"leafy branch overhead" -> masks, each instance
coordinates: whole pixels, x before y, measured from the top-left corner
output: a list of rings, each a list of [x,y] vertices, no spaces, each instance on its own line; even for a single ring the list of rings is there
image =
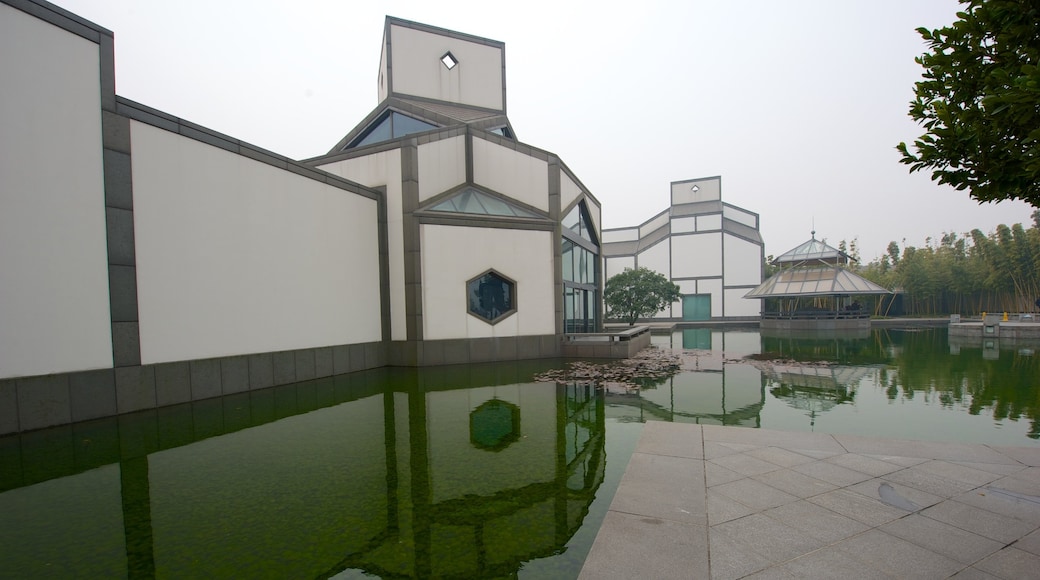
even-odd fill
[[[934,30],[918,28],[930,51],[915,59],[924,69],[923,80],[915,84],[916,98],[910,103],[909,116],[928,131],[914,142],[912,153],[905,142],[896,146],[911,172],[932,169],[932,180],[970,192],[971,197],[981,202],[1019,199],[1040,208],[1040,4],[1034,0],[960,0],[966,7],[951,26]]]
[[[604,292],[604,302],[612,316],[633,325],[638,319],[651,317],[681,298],[680,288],[661,274],[643,267],[635,269],[628,268],[606,281]]]

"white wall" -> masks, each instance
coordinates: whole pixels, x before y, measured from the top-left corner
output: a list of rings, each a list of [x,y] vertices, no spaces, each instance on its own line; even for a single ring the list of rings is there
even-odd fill
[[[671,183],[671,197],[673,205],[717,200],[721,199],[721,178],[716,177],[680,182]],[[698,191],[692,191],[695,185]]]
[[[738,289],[725,289],[725,316],[729,317],[738,316],[759,316],[761,313],[762,301],[757,299],[746,299],[742,297],[752,288],[742,288]]]
[[[716,233],[672,236],[670,239],[672,247],[672,278],[679,278],[717,276],[722,276],[722,236]]]
[[[671,234],[684,233],[691,233],[696,232],[696,217],[690,216],[691,217],[673,218],[671,221]]]
[[[391,67],[393,78],[393,93],[411,95],[499,110],[503,110],[503,58],[501,49],[428,32],[391,25]],[[458,60],[458,64],[450,71],[441,63],[440,59],[449,50]]]
[[[555,334],[554,268],[551,232],[541,231],[446,226],[423,224],[420,228],[422,254],[422,302],[424,339],[429,340]],[[489,269],[493,269],[516,282],[516,300],[518,311],[493,325],[469,314],[465,283]]]
[[[602,242],[607,243],[611,242],[630,241],[635,241],[639,239],[639,232],[638,228],[626,228],[628,229],[612,230],[602,230]]]
[[[757,229],[758,225],[757,216],[749,212],[744,211],[727,205],[723,207],[723,217],[730,220],[740,223],[749,227]]]
[[[141,356],[143,364],[381,340],[377,211],[376,201],[138,122],[131,123]]]
[[[474,136],[473,141],[473,166],[474,182],[534,207],[548,212],[548,164],[540,159],[512,150]]]
[[[104,202],[98,45],[35,18],[9,6],[0,3],[0,255],[0,378],[112,367],[111,318],[109,306],[105,202]]]
[[[761,283],[762,259],[762,248],[758,245],[725,233],[724,250],[725,283],[727,286],[748,285],[757,285]]]
[[[391,340],[406,340],[407,336],[404,279],[404,250],[401,160],[399,148],[384,152],[340,161],[318,167],[324,170],[368,187],[386,187],[389,286],[391,319]]]
[[[419,199],[420,203],[445,191],[464,183],[466,179],[465,158],[465,136],[459,136],[418,145],[419,193]]]
[[[697,286],[698,288],[698,294],[711,294],[711,317],[722,317],[724,312],[723,305],[723,284],[721,279],[710,279],[708,280],[698,280]]]
[[[571,206],[574,201],[582,194],[580,187],[574,182],[566,172],[560,171],[561,190],[560,203],[562,212],[566,212],[567,208]]]
[[[621,256],[619,257],[609,257],[605,259],[605,273],[604,282],[613,276],[622,273],[625,268],[635,269],[635,256]]]
[[[721,214],[711,214],[707,215],[697,216],[697,231],[716,231],[722,229],[722,218]]]
[[[670,218],[669,212],[667,210],[652,218],[647,222],[639,227],[639,233],[640,237],[646,237],[660,228],[669,224]]]

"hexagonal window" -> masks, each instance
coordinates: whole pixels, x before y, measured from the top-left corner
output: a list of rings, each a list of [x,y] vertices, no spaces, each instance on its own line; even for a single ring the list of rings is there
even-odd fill
[[[468,313],[492,324],[496,323],[507,317],[516,311],[516,305],[515,282],[492,270],[490,270],[468,281],[466,287],[467,291]]]
[[[471,443],[478,448],[490,451],[501,451],[520,438],[520,409],[515,405],[496,398],[479,405],[470,415],[470,431]]]

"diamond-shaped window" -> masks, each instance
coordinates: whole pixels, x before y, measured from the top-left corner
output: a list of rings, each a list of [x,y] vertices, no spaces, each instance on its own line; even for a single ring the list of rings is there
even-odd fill
[[[467,282],[466,286],[468,310],[469,314],[488,322],[494,324],[509,316],[516,311],[516,283],[492,270],[490,270]]]
[[[493,399],[478,406],[470,415],[470,435],[471,443],[478,448],[490,451],[501,451],[520,438],[520,409],[514,404],[498,399]]]
[[[457,58],[449,51],[443,55],[440,59],[442,63],[448,70],[452,70],[459,62]]]

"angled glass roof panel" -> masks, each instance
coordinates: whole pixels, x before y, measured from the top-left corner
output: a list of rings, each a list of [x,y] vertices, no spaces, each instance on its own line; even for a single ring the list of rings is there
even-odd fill
[[[536,214],[497,198],[471,188],[468,188],[428,208],[429,211],[446,212],[509,217],[534,218],[541,217]]]
[[[419,120],[397,112],[393,112],[392,116],[393,120],[393,137],[402,137],[407,135],[437,128],[435,125]]]
[[[773,264],[782,264],[803,262],[817,260],[829,263],[833,263],[841,259],[848,260],[849,256],[843,252],[830,246],[823,242],[814,238],[788,251],[774,259]]]
[[[840,295],[866,295],[889,294],[888,290],[845,269],[836,267],[819,267],[815,268],[798,268],[781,271],[764,282],[760,286],[745,294],[744,298],[761,298]]]
[[[344,148],[345,149],[369,145],[412,134],[437,128],[437,126],[408,116],[392,110],[389,114],[384,114],[381,119],[374,124],[363,137]]]
[[[392,138],[392,121],[388,115],[380,121],[359,141],[347,147],[359,147],[388,140]]]

